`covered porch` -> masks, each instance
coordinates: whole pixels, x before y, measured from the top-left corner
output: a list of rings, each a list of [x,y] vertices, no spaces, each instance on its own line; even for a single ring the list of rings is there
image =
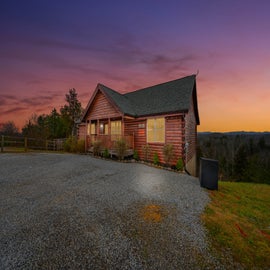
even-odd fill
[[[134,151],[134,134],[125,134],[124,129],[124,118],[119,118],[113,119],[109,118],[107,119],[92,119],[88,120],[86,126],[87,132],[85,141],[86,143],[86,151],[92,153],[99,155],[103,155],[104,152],[107,151],[111,157],[119,155],[119,144],[123,148],[124,146],[124,157],[133,155]]]

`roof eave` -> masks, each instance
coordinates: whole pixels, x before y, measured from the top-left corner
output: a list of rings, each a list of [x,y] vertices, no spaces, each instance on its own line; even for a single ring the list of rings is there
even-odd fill
[[[84,119],[87,114],[90,107],[99,89],[100,84],[97,84],[97,85],[94,92],[93,93],[87,105],[83,115],[81,119],[81,122],[83,122],[86,120]]]
[[[184,109],[182,110],[172,111],[168,111],[156,113],[144,114],[137,115],[136,118],[144,117],[155,116],[167,115],[172,114],[179,114],[188,112],[188,109]]]
[[[199,125],[200,125],[200,121],[199,114],[198,105],[197,94],[196,79],[194,82],[192,97],[193,97],[194,111],[196,119],[196,124]]]

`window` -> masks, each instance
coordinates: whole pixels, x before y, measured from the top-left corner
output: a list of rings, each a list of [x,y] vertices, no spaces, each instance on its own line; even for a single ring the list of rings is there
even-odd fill
[[[121,129],[121,121],[111,121],[111,135],[121,135],[122,131],[121,133],[122,130]]]
[[[99,134],[102,135],[104,134],[104,123],[100,123],[99,126]]]
[[[96,124],[95,123],[91,123],[91,135],[97,134],[96,133]]]
[[[89,123],[87,123],[87,135],[90,135],[91,130],[90,132],[91,126],[91,124]]]
[[[165,118],[157,118],[153,119],[148,119],[147,122],[147,142],[157,142],[164,143],[165,141]]]

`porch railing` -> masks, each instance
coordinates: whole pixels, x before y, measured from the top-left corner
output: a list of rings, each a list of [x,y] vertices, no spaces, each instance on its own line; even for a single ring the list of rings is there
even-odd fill
[[[134,149],[134,136],[132,135],[124,135],[126,136],[118,135],[87,135],[86,140],[86,142],[87,150],[90,151],[94,144],[94,142],[98,141],[101,143],[101,147],[104,149],[113,150],[116,148],[116,142],[119,140],[123,140],[126,142],[128,150],[129,149]]]

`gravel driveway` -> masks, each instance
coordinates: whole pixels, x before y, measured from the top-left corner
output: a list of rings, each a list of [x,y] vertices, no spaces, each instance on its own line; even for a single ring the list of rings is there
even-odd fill
[[[83,155],[36,153],[25,154],[0,154],[0,269],[211,269],[217,267],[215,259],[211,257],[206,244],[205,232],[200,222],[199,216],[208,201],[208,195],[199,185],[198,179],[186,175],[158,169],[141,164],[115,162],[98,159]]]

